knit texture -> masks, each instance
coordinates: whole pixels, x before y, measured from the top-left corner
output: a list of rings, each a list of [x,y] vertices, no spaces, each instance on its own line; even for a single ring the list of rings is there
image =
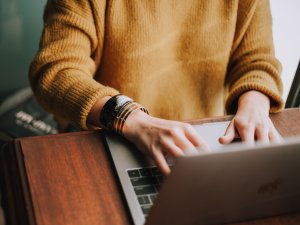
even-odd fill
[[[43,30],[39,50],[30,67],[30,83],[39,102],[49,111],[84,129],[88,128],[86,123],[88,113],[96,100],[107,95],[124,94],[134,99],[148,109],[151,115],[163,118],[178,120],[224,115],[226,109],[228,113],[235,113],[237,109],[237,100],[240,95],[249,90],[257,90],[269,96],[271,100],[271,112],[277,112],[283,108],[282,85],[280,78],[280,64],[275,57],[272,36],[272,20],[268,0],[220,0],[200,1],[149,0],[145,1],[121,0],[108,1],[92,0],[49,0],[45,9]]]

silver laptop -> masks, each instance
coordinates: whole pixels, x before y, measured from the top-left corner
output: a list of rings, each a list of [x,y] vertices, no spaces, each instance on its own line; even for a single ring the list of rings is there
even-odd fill
[[[196,155],[182,157],[177,160],[167,159],[173,171],[170,176],[164,178],[152,161],[148,159],[130,143],[121,137],[112,133],[107,133],[105,138],[115,166],[123,191],[135,225],[142,225],[146,222],[151,225],[162,224],[219,224],[275,215],[300,210],[300,140],[289,140],[277,145],[257,145],[253,147],[242,144],[234,144],[227,146],[219,145],[218,138],[223,135],[228,125],[228,121],[194,126],[201,136],[207,140],[213,151],[209,153],[200,153]]]

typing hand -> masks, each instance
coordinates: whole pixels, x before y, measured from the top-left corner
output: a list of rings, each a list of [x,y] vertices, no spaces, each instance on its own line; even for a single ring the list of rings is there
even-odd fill
[[[282,140],[282,139],[269,117],[270,100],[267,96],[257,91],[249,91],[240,96],[238,104],[238,109],[236,114],[231,122],[228,127],[224,135],[219,139],[220,143],[225,144],[232,142],[238,133],[242,141],[248,143],[253,144],[255,140],[266,143],[273,142],[278,142]]]
[[[208,149],[207,143],[201,138],[193,127],[189,124],[180,122],[161,119],[150,116],[138,110],[130,114],[125,123],[123,129],[123,135],[137,146],[137,148],[151,157],[162,172],[167,175],[171,172],[165,159],[164,155],[170,155],[174,157],[179,157],[190,151],[193,152],[197,152],[196,148],[202,147],[200,148]]]

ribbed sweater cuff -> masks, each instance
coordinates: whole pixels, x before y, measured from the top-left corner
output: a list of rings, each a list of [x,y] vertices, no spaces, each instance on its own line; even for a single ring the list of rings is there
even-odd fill
[[[69,108],[71,111],[70,120],[74,122],[76,126],[80,126],[83,130],[91,129],[92,126],[87,124],[87,118],[90,111],[92,107],[96,102],[99,98],[106,96],[113,96],[119,93],[119,92],[112,88],[108,87],[104,87],[96,82],[96,81],[87,83],[85,82],[78,82],[73,86],[72,91],[68,92],[65,98],[69,102],[65,103],[70,105],[65,107]]]
[[[264,94],[270,98],[270,113],[278,112],[282,110],[284,106],[284,102],[281,95],[281,90],[278,90],[278,85],[276,82],[269,74],[260,71],[256,73],[253,72],[240,78],[230,89],[226,102],[226,110],[228,114],[235,114],[237,110],[238,104],[238,98],[244,93],[251,90],[255,90],[260,92]]]
[[[98,87],[100,88],[95,88],[91,87],[87,89],[82,89],[83,93],[79,93],[82,91],[79,87],[79,91],[71,93],[69,95],[67,98],[74,110],[74,112],[79,112],[79,114],[74,113],[72,118],[71,121],[75,121],[75,122],[77,126],[79,125],[82,129],[87,130],[92,128],[93,126],[87,124],[87,118],[89,113],[91,109],[98,99],[105,96],[113,96],[118,94],[118,92],[117,91],[113,89],[108,87],[104,88]],[[75,109],[78,108],[79,110]]]
[[[62,117],[76,126],[84,130],[91,129],[91,126],[87,126],[87,117],[92,107],[96,102],[99,98],[106,96],[113,96],[119,93],[118,91],[112,88],[104,86],[99,83],[93,79],[86,75],[82,75],[78,74],[76,75],[60,74],[60,79],[57,78],[55,83],[44,79],[44,83],[40,86],[44,87],[39,89],[37,95],[43,104],[43,105],[47,106],[49,111],[56,112],[54,113],[62,116]],[[52,92],[49,95],[49,90]],[[49,96],[53,96],[50,99]]]

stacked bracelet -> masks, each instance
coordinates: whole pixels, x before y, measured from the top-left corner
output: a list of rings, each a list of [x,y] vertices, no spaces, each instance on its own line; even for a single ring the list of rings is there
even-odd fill
[[[105,105],[103,107],[100,114],[100,123],[104,128],[118,132],[120,134],[122,134],[123,128],[126,120],[130,114],[134,111],[139,109],[148,114],[149,114],[146,108],[143,107],[139,104],[128,97],[123,95],[116,95],[109,99]]]

